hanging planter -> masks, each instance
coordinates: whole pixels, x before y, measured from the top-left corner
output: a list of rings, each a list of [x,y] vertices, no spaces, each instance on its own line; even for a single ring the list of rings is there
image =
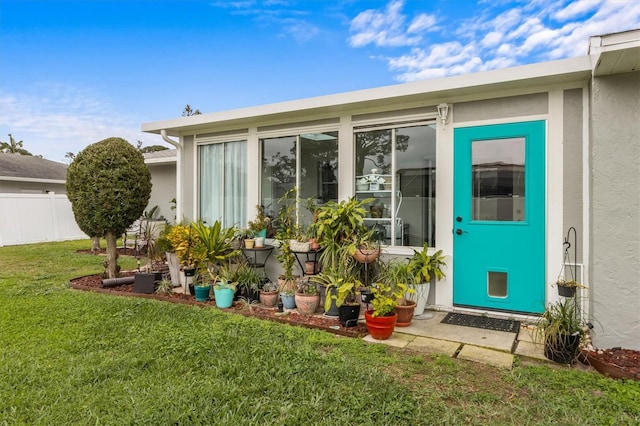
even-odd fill
[[[360,247],[355,250],[353,257],[360,263],[367,264],[371,263],[376,260],[379,256],[380,252],[380,248],[366,248]]]

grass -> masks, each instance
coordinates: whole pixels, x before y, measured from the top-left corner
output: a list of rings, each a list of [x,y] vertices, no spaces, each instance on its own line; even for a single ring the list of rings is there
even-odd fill
[[[76,291],[68,288],[69,278],[102,271],[102,257],[75,253],[77,249],[91,247],[88,240],[0,248],[0,424],[155,424],[222,424],[237,425],[274,424],[427,425],[432,424],[613,425],[640,424],[640,382],[615,381],[595,374],[545,366],[516,366],[511,372],[440,356],[410,353],[322,332],[256,320],[219,311],[142,299]],[[123,269],[132,268],[136,260],[122,258]]]

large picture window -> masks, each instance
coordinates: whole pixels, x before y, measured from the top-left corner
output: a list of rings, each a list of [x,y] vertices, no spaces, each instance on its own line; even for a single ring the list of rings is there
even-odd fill
[[[274,217],[277,213],[277,201],[290,189],[297,187],[299,191],[299,199],[303,201],[311,198],[321,205],[330,200],[337,200],[338,188],[338,132],[331,132],[308,133],[292,136],[261,139],[261,162],[262,166],[261,177],[261,201],[266,213]],[[298,208],[299,220],[303,223],[308,223],[310,213],[303,208]]]
[[[435,124],[425,124],[412,126],[357,130],[355,134],[355,165],[356,175],[355,180],[356,196],[360,199],[372,197],[374,201],[369,205],[369,210],[365,221],[370,228],[375,228],[377,238],[382,244],[396,246],[421,246],[426,242],[431,247],[435,247],[435,227],[436,139]]]
[[[246,142],[242,141],[203,145],[199,146],[200,171],[200,218],[210,224],[217,220],[221,221],[224,227],[245,226],[247,221],[246,214]]]

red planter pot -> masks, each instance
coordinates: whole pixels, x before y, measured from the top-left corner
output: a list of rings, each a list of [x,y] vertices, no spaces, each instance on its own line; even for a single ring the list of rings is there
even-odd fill
[[[391,336],[394,330],[397,318],[397,314],[395,313],[389,316],[382,316],[374,317],[372,316],[373,310],[367,310],[365,314],[366,325],[369,332],[372,337],[377,340],[386,340]]]

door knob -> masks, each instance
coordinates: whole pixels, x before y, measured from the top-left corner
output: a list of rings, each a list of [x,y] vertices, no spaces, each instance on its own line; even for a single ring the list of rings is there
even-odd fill
[[[455,232],[457,235],[462,235],[463,233],[467,233],[467,231],[463,231],[462,229],[456,229]]]

